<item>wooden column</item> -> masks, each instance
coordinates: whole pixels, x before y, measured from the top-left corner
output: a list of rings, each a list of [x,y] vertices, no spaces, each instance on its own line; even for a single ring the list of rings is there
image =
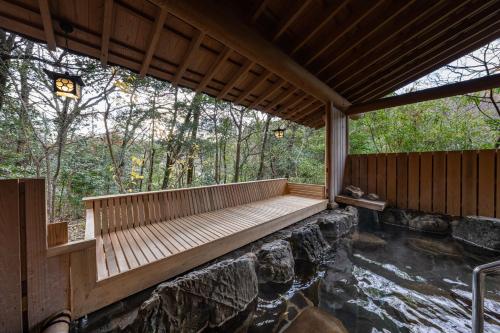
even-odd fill
[[[330,204],[333,205],[335,196],[339,194],[342,190],[342,183],[346,158],[348,153],[347,134],[347,118],[345,114],[334,106],[332,103],[327,103],[325,109],[325,180],[326,196],[329,200]]]

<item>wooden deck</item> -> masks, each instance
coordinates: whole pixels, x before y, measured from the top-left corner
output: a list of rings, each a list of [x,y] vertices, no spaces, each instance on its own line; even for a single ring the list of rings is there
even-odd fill
[[[174,257],[180,253],[198,247],[204,247],[208,252],[213,242],[252,228],[268,223],[280,217],[291,215],[305,209],[316,212],[325,208],[325,200],[302,197],[291,195],[285,195],[243,205],[167,221],[159,222],[117,231],[96,236],[97,248],[97,272],[99,281],[169,257]]]
[[[85,198],[87,221],[85,238],[95,240],[85,249],[71,252],[72,310],[75,319],[182,273],[326,209],[327,202],[324,198],[325,187],[320,185],[300,184],[291,184],[285,179],[270,180],[182,189]],[[56,246],[57,254],[64,252],[64,246]]]

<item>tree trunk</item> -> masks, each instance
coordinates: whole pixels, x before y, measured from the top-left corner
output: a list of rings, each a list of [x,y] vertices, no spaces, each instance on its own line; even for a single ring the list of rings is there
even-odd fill
[[[193,121],[191,131],[190,145],[190,149],[188,154],[187,169],[187,177],[186,182],[188,187],[193,183],[194,166],[194,160],[196,151],[198,126],[199,126],[199,121],[201,110],[201,104],[200,106],[201,98],[201,94],[197,94],[194,98],[192,103],[193,107]]]
[[[267,114],[264,131],[262,145],[260,153],[259,167],[257,175],[257,179],[260,180],[263,178],[264,165],[265,151],[267,142],[270,123],[272,116],[269,114]]]

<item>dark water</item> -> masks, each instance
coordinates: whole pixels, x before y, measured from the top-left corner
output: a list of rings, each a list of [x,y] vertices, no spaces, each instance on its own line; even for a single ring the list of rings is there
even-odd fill
[[[448,238],[423,235],[395,227],[386,227],[376,230],[361,227],[361,232],[374,235],[386,241],[385,246],[374,248],[357,247],[350,242],[344,242],[320,268],[312,277],[296,280],[291,288],[273,300],[260,299],[259,304],[261,331],[266,331],[265,314],[270,318],[294,311],[295,305],[284,310],[287,302],[297,304],[296,298],[302,298],[299,302],[312,304],[341,320],[348,332],[471,332],[471,278],[473,268],[482,263],[498,259],[498,257],[474,253]],[[485,305],[485,332],[500,332],[500,276],[487,278],[487,289]]]

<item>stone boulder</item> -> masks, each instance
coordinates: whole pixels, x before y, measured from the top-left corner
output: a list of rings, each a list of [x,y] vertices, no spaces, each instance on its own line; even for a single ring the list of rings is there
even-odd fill
[[[441,234],[448,234],[450,225],[449,222],[442,217],[438,215],[424,214],[426,215],[418,215],[412,218],[408,222],[408,227],[413,230],[424,232],[436,233]]]
[[[386,208],[384,211],[379,213],[379,220],[381,223],[399,226],[408,227],[409,222],[412,217],[410,212],[401,209],[395,208]]]
[[[131,332],[198,332],[208,327],[213,328],[220,327],[234,318],[238,321],[237,326],[247,322],[253,313],[249,306],[255,303],[258,293],[258,280],[255,272],[256,258],[252,253],[233,260],[226,260],[215,264],[203,269],[197,270],[171,281],[159,285],[148,300],[142,304],[133,323],[125,330]],[[240,331],[241,329],[232,327],[230,331]]]
[[[349,333],[345,327],[340,320],[320,309],[315,307],[310,307],[303,311],[283,332],[286,333],[320,332],[331,333]]]
[[[387,243],[385,240],[371,233],[355,232],[352,237],[353,247],[358,249],[365,250],[369,250],[376,249],[382,247],[384,247]]]
[[[376,201],[380,200],[380,198],[377,194],[373,193],[370,193],[365,196],[365,197],[367,200]]]
[[[309,224],[292,231],[290,237],[290,241],[295,260],[301,260],[312,263],[317,264],[320,262],[324,255],[330,248],[323,236],[319,226],[316,224]]]
[[[289,242],[282,240],[277,240],[270,243],[265,243],[257,253],[257,274],[259,283],[266,283],[270,282],[275,283],[286,283],[291,281],[294,277],[294,262],[292,250]]]
[[[329,240],[336,240],[352,232],[354,228],[358,223],[358,212],[356,208],[349,206],[342,210],[338,209],[333,211],[326,215],[318,218],[317,224],[318,224],[324,237]]]
[[[415,238],[406,238],[406,244],[410,247],[418,251],[435,256],[442,257],[452,257],[459,258],[463,257],[461,250],[455,243],[444,240],[425,239]]]
[[[364,193],[360,188],[353,185],[348,185],[350,186],[345,187],[343,193],[354,198],[361,198],[364,194]]]
[[[500,219],[486,217],[472,216],[463,218],[453,225],[452,232],[452,237],[457,240],[491,251],[500,252]]]

